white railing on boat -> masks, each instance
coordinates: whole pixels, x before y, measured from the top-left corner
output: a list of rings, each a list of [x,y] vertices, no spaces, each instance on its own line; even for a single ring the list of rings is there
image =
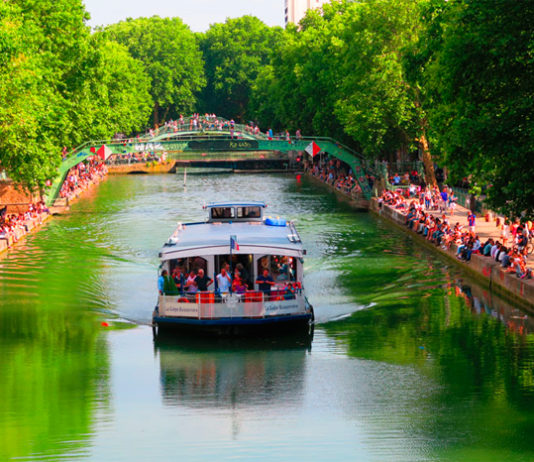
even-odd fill
[[[294,294],[290,299],[282,296],[274,297],[263,297],[262,293],[254,292],[250,294],[228,294],[216,299],[213,293],[196,294],[194,298],[190,298],[178,295],[159,295],[158,315],[164,317],[181,317],[199,319],[244,318],[258,318],[274,316],[302,314],[307,313],[306,299],[302,293]]]

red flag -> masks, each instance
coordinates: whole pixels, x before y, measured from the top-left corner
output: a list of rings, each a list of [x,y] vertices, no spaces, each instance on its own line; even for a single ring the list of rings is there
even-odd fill
[[[308,145],[305,150],[307,153],[313,157],[319,153],[320,151],[321,153],[321,149],[314,141]]]
[[[105,145],[103,145],[98,149],[97,154],[103,161],[106,161],[107,159],[112,153],[111,149]]]

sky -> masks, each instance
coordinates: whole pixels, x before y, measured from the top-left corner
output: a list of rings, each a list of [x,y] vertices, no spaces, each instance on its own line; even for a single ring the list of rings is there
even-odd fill
[[[83,0],[87,10],[91,16],[89,23],[91,27],[111,24],[127,18],[148,17],[155,15],[166,17],[178,16],[196,32],[206,31],[212,23],[224,22],[229,17],[233,18],[248,14],[256,16],[270,26],[284,26],[284,0]]]

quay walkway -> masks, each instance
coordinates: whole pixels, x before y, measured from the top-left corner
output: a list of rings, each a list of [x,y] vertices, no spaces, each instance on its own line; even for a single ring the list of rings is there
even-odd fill
[[[457,258],[457,247],[454,243],[449,250],[444,250],[441,246],[437,246],[422,236],[408,229],[405,223],[406,215],[398,210],[385,204],[379,205],[377,198],[372,198],[370,207],[371,211],[390,222],[396,224],[416,240],[453,260],[477,279],[482,282],[492,290],[516,301],[523,305],[528,305],[530,309],[534,308],[534,279],[518,279],[514,273],[506,272],[501,265],[490,257],[472,253],[470,261],[466,262]],[[497,226],[494,220],[486,222],[485,217],[477,216],[475,231],[482,243],[490,238],[501,241],[501,228]],[[450,223],[453,224],[457,222],[466,227],[468,226],[467,220],[468,210],[461,206],[457,205],[454,215],[447,214]],[[531,258],[526,265],[534,270],[534,262]],[[434,216],[441,217],[444,213],[437,211],[431,211]]]

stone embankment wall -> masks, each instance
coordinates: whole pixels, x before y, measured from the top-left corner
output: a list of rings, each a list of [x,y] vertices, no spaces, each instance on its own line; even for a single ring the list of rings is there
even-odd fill
[[[40,199],[38,195],[16,186],[11,180],[4,180],[0,182],[0,209],[7,205],[7,214],[16,214],[23,213],[27,211],[30,203],[36,202]],[[48,214],[42,214],[39,217],[24,221],[25,230],[19,229],[15,230],[12,236],[0,238],[0,254],[17,242],[28,233],[40,227],[43,222],[48,218]]]
[[[405,223],[405,216],[398,211],[386,205],[379,206],[377,198],[372,198],[370,206],[370,210],[385,219],[397,225],[419,242],[431,248],[452,260],[466,270],[478,280],[489,287],[494,292],[503,295],[531,308],[534,308],[534,280],[518,279],[514,273],[508,273],[503,270],[500,264],[489,257],[475,254],[471,256],[471,262],[464,262],[457,259],[456,254],[457,248],[454,244],[450,250],[445,250],[429,241],[422,236],[408,229]]]
[[[39,194],[33,194],[21,187],[17,187],[11,180],[0,181],[0,209],[7,205],[7,214],[26,212],[30,203],[39,201]]]
[[[20,229],[14,230],[14,236],[0,238],[0,254],[8,249],[16,243],[22,238],[29,233],[37,229],[51,216],[44,213],[40,215],[42,216],[32,219],[24,221],[25,230]]]
[[[369,201],[359,195],[353,196],[344,192],[339,190],[333,186],[329,184],[322,181],[311,174],[307,172],[307,178],[311,179],[314,182],[326,187],[335,193],[338,198],[344,202],[348,203],[352,207],[358,210],[364,211],[369,209],[370,205]]]
[[[169,173],[174,167],[175,161],[171,160],[167,160],[169,161],[154,164],[150,162],[141,162],[128,164],[110,165],[108,167],[108,173],[118,175],[136,173]]]

